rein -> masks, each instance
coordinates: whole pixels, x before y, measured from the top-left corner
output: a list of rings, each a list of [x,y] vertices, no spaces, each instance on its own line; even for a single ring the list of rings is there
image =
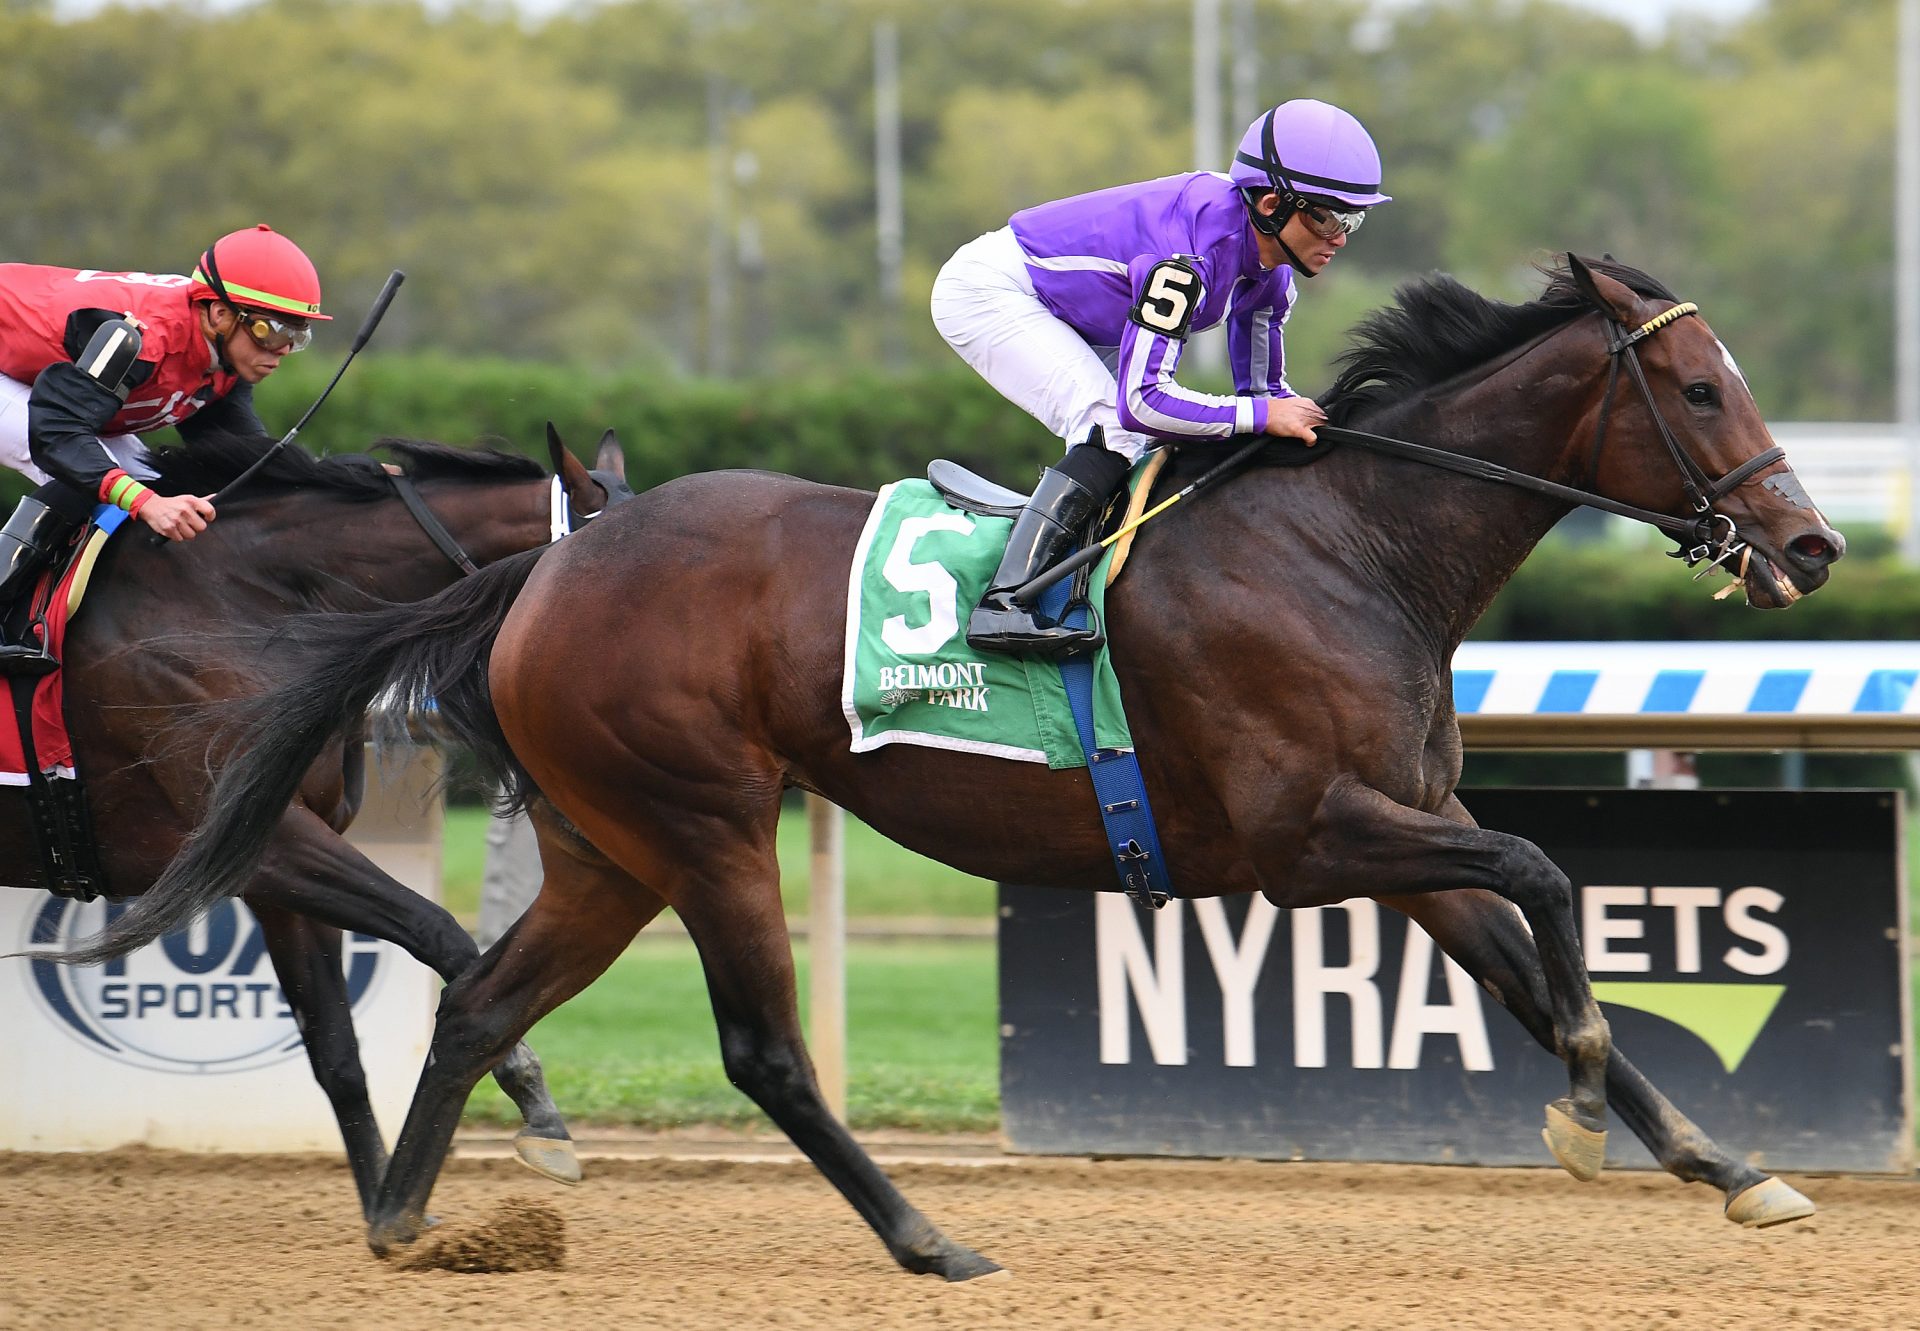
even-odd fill
[[[1602,510],[1655,527],[1677,541],[1680,548],[1672,553],[1691,567],[1704,560],[1717,566],[1749,549],[1731,519],[1714,509],[1713,504],[1766,467],[1785,458],[1784,449],[1776,446],[1754,456],[1716,480],[1710,479],[1679,443],[1659,410],[1635,348],[1636,344],[1683,317],[1699,313],[1696,304],[1688,302],[1673,306],[1634,330],[1616,322],[1608,343],[1610,370],[1588,466],[1588,476],[1596,475],[1622,363],[1626,365],[1678,471],[1695,517],[1681,518],[1629,505],[1594,492],[1560,484],[1498,464],[1426,445],[1337,426],[1316,426],[1316,435],[1329,441],[1349,444],[1479,479],[1529,490],[1562,501]]]
[[[425,504],[411,478],[402,473],[388,472],[391,485],[414,519],[437,548],[465,575],[470,576],[478,572],[478,567],[466,553],[455,538]]]
[[[471,576],[480,570],[451,533],[429,509],[411,478],[402,472],[388,471],[389,483],[417,523],[434,544],[464,575]],[[549,506],[549,544],[556,543],[574,530],[576,522],[585,523],[603,512],[575,514],[561,478],[557,473],[551,479]],[[589,472],[609,493],[608,508],[618,499],[633,497],[623,479],[609,473]]]
[[[1481,480],[1528,490],[1565,502],[1597,509],[1649,525],[1674,538],[1679,548],[1670,553],[1691,567],[1706,560],[1710,569],[1739,557],[1739,574],[1743,575],[1751,550],[1730,518],[1715,511],[1712,504],[1761,470],[1786,456],[1778,445],[1752,457],[1715,481],[1708,477],[1679,444],[1657,406],[1634,346],[1682,317],[1699,313],[1695,302],[1677,304],[1632,330],[1614,320],[1607,348],[1611,364],[1595,438],[1589,454],[1589,475],[1596,475],[1622,362],[1626,364],[1677,468],[1695,515],[1691,520],[1629,505],[1591,491],[1567,486],[1493,462],[1410,441],[1332,425],[1314,427],[1317,438],[1344,443]],[[1174,495],[1129,522],[1106,539],[1086,547],[1027,582],[1012,594],[1015,602],[1031,606],[1048,587],[1098,558],[1107,546],[1175,504],[1245,465],[1268,445],[1264,435],[1249,442]]]

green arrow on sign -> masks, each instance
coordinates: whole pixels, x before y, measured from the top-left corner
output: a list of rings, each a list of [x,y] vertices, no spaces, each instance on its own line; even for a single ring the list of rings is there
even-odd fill
[[[1697,1036],[1714,1051],[1729,1074],[1736,1071],[1787,988],[1778,984],[1674,983],[1603,981],[1591,983],[1592,992],[1598,1001],[1644,1011],[1671,1021]]]

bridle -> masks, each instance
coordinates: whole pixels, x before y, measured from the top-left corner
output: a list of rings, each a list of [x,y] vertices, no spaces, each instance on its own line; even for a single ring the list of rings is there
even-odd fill
[[[574,508],[560,475],[551,477],[549,505],[549,544],[556,543],[580,525],[600,515],[617,502],[633,497],[633,492],[622,478],[611,472],[595,470],[588,473],[607,493],[607,504],[593,513],[582,513]],[[467,577],[477,573],[479,568],[452,534],[428,507],[411,478],[404,473],[389,471],[387,475],[392,488],[431,542]]]
[[[1347,443],[1474,477],[1533,491],[1563,501],[1594,508],[1650,525],[1676,540],[1679,548],[1670,553],[1691,567],[1704,561],[1711,567],[1724,564],[1750,549],[1730,517],[1714,508],[1715,503],[1763,469],[1785,458],[1784,449],[1775,446],[1755,455],[1716,480],[1709,477],[1681,445],[1659,410],[1636,349],[1638,343],[1685,317],[1699,314],[1696,303],[1679,303],[1634,329],[1602,312],[1611,325],[1607,345],[1609,373],[1586,471],[1589,486],[1594,485],[1623,363],[1637,387],[1681,479],[1693,516],[1678,517],[1625,504],[1597,493],[1560,484],[1497,464],[1420,444],[1336,426],[1316,426],[1316,435],[1332,442]]]
[[[1690,567],[1706,556],[1706,547],[1713,546],[1724,552],[1712,562],[1719,563],[1731,554],[1738,534],[1731,520],[1714,509],[1714,503],[1761,470],[1784,458],[1784,449],[1775,445],[1737,466],[1716,481],[1711,479],[1678,441],[1655,402],[1635,345],[1683,317],[1698,315],[1698,306],[1692,302],[1679,303],[1630,332],[1624,324],[1614,323],[1608,346],[1610,361],[1608,383],[1603,396],[1594,442],[1589,454],[1588,485],[1595,486],[1614,393],[1622,364],[1626,364],[1663,442],[1678,471],[1693,512],[1697,515],[1694,546],[1685,553]],[[1714,529],[1725,527],[1721,540],[1713,541]]]

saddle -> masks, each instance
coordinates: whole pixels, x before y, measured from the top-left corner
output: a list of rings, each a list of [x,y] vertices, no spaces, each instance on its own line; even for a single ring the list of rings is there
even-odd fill
[[[1016,519],[1031,497],[996,483],[951,460],[935,459],[928,464],[927,479],[944,500],[965,512],[981,516]],[[1113,509],[1095,518],[1089,535],[1119,528],[1135,520],[1146,508],[1155,484],[1173,450],[1159,447],[1149,454],[1142,464],[1140,477],[1123,512],[1116,517]],[[1116,580],[1129,555],[1135,532],[1130,532],[1118,542],[1108,570],[1107,586]]]

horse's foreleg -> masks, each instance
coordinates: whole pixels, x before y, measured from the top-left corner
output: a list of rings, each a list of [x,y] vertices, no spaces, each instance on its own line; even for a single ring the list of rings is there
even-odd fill
[[[948,1238],[911,1205],[829,1110],[821,1096],[799,1025],[792,955],[779,893],[777,864],[770,835],[760,847],[740,847],[727,864],[717,854],[706,855],[699,878],[674,895],[676,907],[699,947],[717,1024],[725,1069],[731,1082],[751,1098],[814,1163],[875,1231],[898,1263],[908,1271],[962,1281],[999,1272],[1000,1266]]]
[[[482,1075],[540,1019],[602,974],[665,903],[615,867],[569,855],[545,855],[543,890],[529,909],[471,970],[449,985],[442,998],[427,1062],[382,1184],[368,1228],[368,1245],[380,1255],[417,1238],[425,1225],[425,1209],[469,1093]]]
[[[303,1039],[315,1079],[330,1102],[338,1123],[364,1217],[368,1216],[388,1157],[369,1099],[342,969],[341,931],[268,904],[247,900],[260,923],[267,952]]]
[[[475,943],[448,912],[388,876],[316,816],[296,806],[283,817],[281,838],[248,893],[246,900],[280,907],[343,929],[369,934],[398,945],[450,983],[471,969],[480,957]],[[498,1083],[522,1114],[524,1125],[514,1140],[518,1157],[537,1172],[562,1183],[577,1183],[582,1175],[565,1123],[549,1094],[539,1062],[529,1047],[519,1043],[506,1052],[493,1072]]]
[[[1352,782],[1329,791],[1315,815],[1304,853],[1283,879],[1267,885],[1266,895],[1282,908],[1325,904],[1357,896],[1420,895],[1467,887],[1488,889],[1518,906],[1537,941],[1556,1046],[1569,1070],[1570,1095],[1547,1106],[1544,1138],[1559,1164],[1583,1181],[1597,1177],[1604,1164],[1606,1078],[1611,1049],[1610,1030],[1593,997],[1573,924],[1571,883],[1532,842],[1403,806],[1370,788]]]
[[[1812,1215],[1815,1206],[1789,1185],[1732,1156],[1675,1108],[1616,1047],[1611,1051],[1607,1071],[1608,1102],[1666,1170],[1684,1181],[1707,1183],[1723,1193],[1727,1218],[1749,1226],[1771,1225]],[[1487,892],[1463,891],[1419,897],[1382,899],[1384,903],[1406,913],[1478,982],[1488,989],[1540,1044],[1550,1050],[1557,1049],[1538,952],[1512,906]]]

